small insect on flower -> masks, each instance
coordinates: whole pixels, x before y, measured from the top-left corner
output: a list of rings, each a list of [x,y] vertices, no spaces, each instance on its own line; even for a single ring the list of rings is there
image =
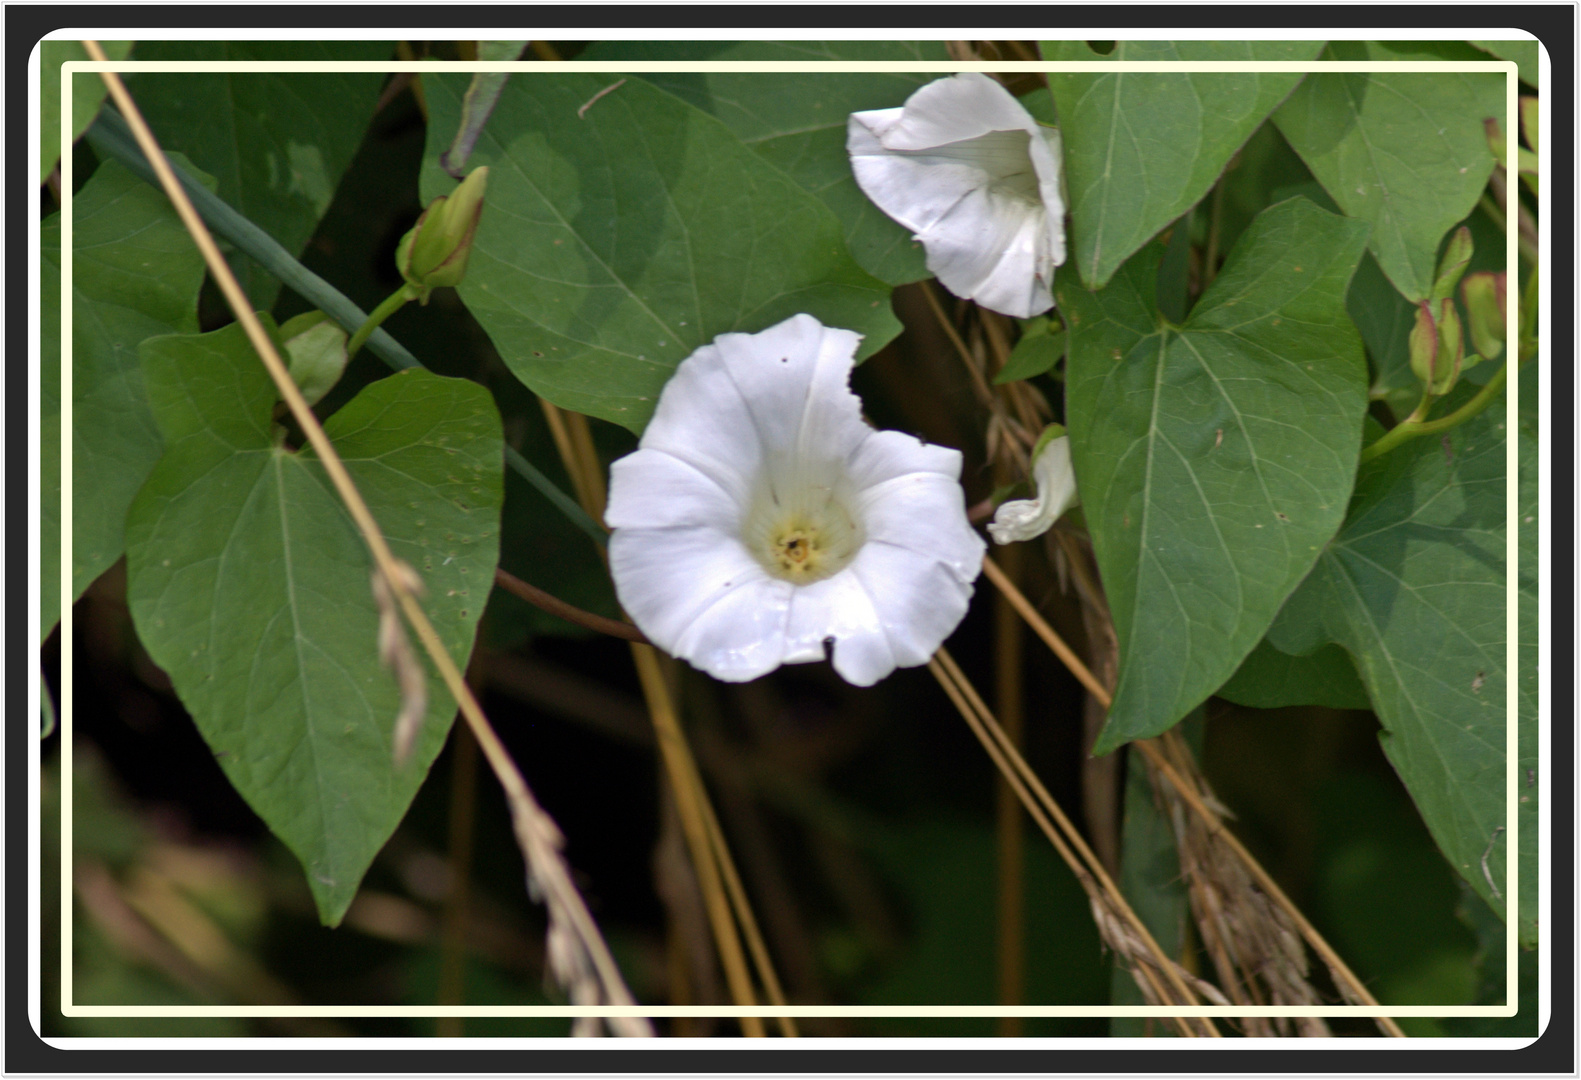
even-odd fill
[[[848,382],[860,336],[802,313],[757,334],[723,334],[685,359],[665,388],[636,452],[613,463],[606,520],[612,528],[609,562],[620,602],[653,643],[724,681],[750,681],[786,663],[821,661],[831,647],[833,668],[850,683],[867,687],[900,667],[923,665],[965,615],[986,547],[966,518],[960,452],[868,426]]]
[[[927,267],[950,292],[1001,313],[1026,319],[1054,306],[1051,290],[1055,267],[1065,261],[1064,202],[1061,191],[1062,147],[1059,130],[1041,125],[1000,83],[980,73],[966,72],[932,82],[912,94],[903,107],[852,113],[849,119],[847,148],[858,185],[888,216],[910,229],[925,248]]]

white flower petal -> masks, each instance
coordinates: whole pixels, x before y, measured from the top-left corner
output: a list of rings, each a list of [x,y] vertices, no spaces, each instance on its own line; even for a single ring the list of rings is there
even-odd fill
[[[849,568],[870,598],[897,666],[906,667],[924,664],[963,619],[974,589],[969,581],[963,581],[951,568],[927,556],[880,541],[867,543]],[[836,666],[839,671],[839,648],[836,644]]]
[[[895,655],[874,604],[859,580],[849,569],[837,576],[797,589],[792,599],[786,634],[786,662],[806,662],[824,659],[826,641],[832,640],[832,662],[837,672],[853,685],[869,686],[890,674],[896,667]]]
[[[851,456],[847,467],[853,483],[859,488],[868,488],[894,478],[916,472],[930,472],[955,480],[959,478],[962,462],[961,452],[950,448],[928,443],[918,437],[891,430],[873,431]]]
[[[639,445],[644,449],[662,451],[695,467],[743,504],[750,498],[749,484],[761,461],[763,450],[756,423],[733,379],[716,344],[702,346],[681,364],[667,383]],[[698,423],[699,416],[709,417],[706,424]],[[611,509],[619,512],[611,495]]]
[[[979,573],[987,546],[969,523],[960,486],[955,481],[935,473],[918,472],[896,477],[862,492],[860,510],[869,543],[881,542],[906,549],[946,565],[963,581],[972,582]]]
[[[709,474],[690,463],[661,450],[643,448],[614,462],[611,467],[610,488],[605,520],[611,528],[669,528],[687,526],[707,526],[727,535],[735,530],[744,509],[734,495]]]
[[[849,330],[826,328],[811,316],[802,313],[757,334],[725,334],[716,339],[717,348],[754,421],[762,445],[768,455],[791,454],[841,462],[873,430],[862,420],[860,401],[849,388],[849,378],[861,336]]]
[[[1034,133],[1038,126],[1036,121],[997,80],[978,72],[965,72],[926,84],[908,98],[902,114],[881,136],[884,146],[891,150],[923,151],[997,131],[1023,130]]]
[[[771,672],[784,662],[787,645],[786,626],[794,585],[764,577],[737,585],[698,614],[676,642],[672,653],[725,682],[745,682]]]
[[[985,172],[974,165],[951,160],[894,153],[884,148],[868,123],[883,123],[876,119],[886,113],[900,114],[900,109],[852,114],[849,121],[847,147],[852,160],[853,174],[864,193],[890,217],[917,233],[930,228],[960,200],[985,184]]]
[[[612,533],[608,548],[611,572],[620,604],[655,645],[673,653],[680,638],[696,618],[727,593],[748,582],[769,580],[766,572],[734,535],[705,527],[672,528],[618,528]]]
[[[1060,186],[1062,150],[1058,132],[1041,126],[1001,84],[979,73],[964,73],[923,86],[901,108],[851,113],[847,145],[858,186],[887,214],[912,230],[926,250],[928,268],[955,294],[977,300],[984,307],[1023,318],[1051,309],[1053,270],[1065,260],[1064,207]]]
[[[1024,319],[1048,310],[1054,305],[1051,290],[1053,271],[1046,230],[1047,217],[1041,206],[1034,206],[1017,197],[982,187],[962,199],[929,229],[917,235],[925,245],[927,266],[953,294],[973,299],[990,310]]]

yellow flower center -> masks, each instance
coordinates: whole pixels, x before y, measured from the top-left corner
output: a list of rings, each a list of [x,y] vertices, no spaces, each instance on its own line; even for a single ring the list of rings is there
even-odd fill
[[[787,493],[790,498],[777,498],[772,489],[756,500],[744,522],[743,539],[754,556],[772,576],[799,584],[808,584],[833,576],[850,563],[863,540],[862,531],[841,500],[820,489]]]

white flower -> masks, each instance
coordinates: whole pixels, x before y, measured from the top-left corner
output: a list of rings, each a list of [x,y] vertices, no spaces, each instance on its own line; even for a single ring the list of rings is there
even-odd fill
[[[1059,130],[1040,125],[1000,83],[980,73],[966,72],[928,84],[912,94],[903,107],[854,113],[849,118],[847,147],[858,185],[886,214],[910,229],[925,247],[927,267],[953,293],[1000,313],[1025,318],[1051,309],[1053,269],[1065,261],[1064,208],[1060,187],[1062,153]]]
[[[613,463],[606,520],[614,530],[608,549],[618,599],[650,641],[724,681],[747,681],[787,664],[821,660],[830,646],[835,670],[854,685],[871,685],[898,667],[925,664],[966,613],[986,547],[966,519],[959,452],[867,426],[848,382],[860,336],[802,313],[757,334],[723,334],[685,359],[666,386],[636,452]]]
[[[1069,439],[1058,425],[1049,425],[1056,432],[1052,438],[1047,431],[1035,453],[1033,472],[1038,494],[1036,500],[1012,500],[999,505],[988,531],[999,545],[1028,540],[1047,532],[1064,512],[1079,502],[1074,474],[1071,463]]]

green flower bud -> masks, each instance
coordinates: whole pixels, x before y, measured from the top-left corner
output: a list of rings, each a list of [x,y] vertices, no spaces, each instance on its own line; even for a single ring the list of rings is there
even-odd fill
[[[1449,392],[1458,380],[1464,359],[1464,338],[1460,316],[1452,298],[1446,298],[1441,301],[1438,319],[1438,345],[1432,394],[1440,396]]]
[[[1427,387],[1434,381],[1438,344],[1437,328],[1428,301],[1418,301],[1415,324],[1408,338],[1410,363],[1414,374]]]
[[[1437,269],[1435,281],[1429,299],[1435,304],[1452,296],[1473,254],[1474,247],[1470,229],[1463,225],[1451,235]]]
[[[401,240],[397,253],[397,264],[414,297],[425,305],[433,288],[455,286],[463,279],[484,200],[488,168],[477,168],[448,196],[436,197],[423,212],[415,225]]]
[[[1468,328],[1474,349],[1483,359],[1496,360],[1505,347],[1506,325],[1507,278],[1503,272],[1481,271],[1466,276],[1461,285],[1462,298],[1466,309]]]
[[[279,335],[289,366],[289,373],[309,405],[317,404],[338,381],[348,363],[346,332],[322,311],[312,311],[292,318],[279,328]]]
[[[1539,99],[1535,97],[1521,97],[1519,101],[1519,111],[1521,131],[1528,145],[1535,154],[1540,153],[1538,128],[1539,116]]]

